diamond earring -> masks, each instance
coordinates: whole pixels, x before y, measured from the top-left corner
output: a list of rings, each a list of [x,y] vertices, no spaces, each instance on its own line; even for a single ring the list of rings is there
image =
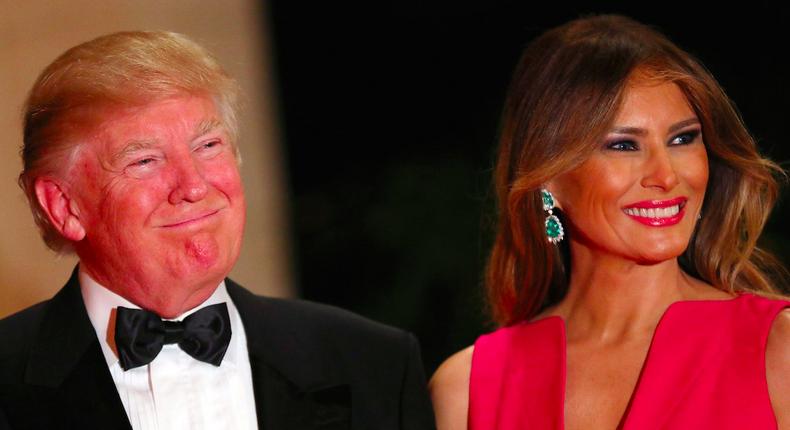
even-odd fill
[[[541,189],[543,208],[548,214],[545,220],[545,227],[548,240],[551,244],[556,244],[564,238],[564,229],[558,217],[553,214],[553,209],[556,207],[553,195],[546,189]]]

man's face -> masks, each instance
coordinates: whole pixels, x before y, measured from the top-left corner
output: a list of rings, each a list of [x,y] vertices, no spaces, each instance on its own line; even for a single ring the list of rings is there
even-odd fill
[[[74,244],[83,269],[102,284],[144,308],[153,310],[166,317],[175,316],[197,305],[207,298],[231,269],[238,257],[245,220],[245,200],[233,146],[212,101],[204,97],[185,96],[168,99],[133,108],[118,108],[104,112],[101,123],[82,141],[70,178],[68,192],[85,233],[84,238]]]

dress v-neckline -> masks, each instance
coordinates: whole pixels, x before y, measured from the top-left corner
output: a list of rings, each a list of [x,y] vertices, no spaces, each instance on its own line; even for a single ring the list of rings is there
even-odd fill
[[[634,404],[638,400],[641,385],[647,370],[649,370],[657,336],[660,332],[661,328],[665,325],[669,315],[674,309],[684,305],[723,302],[732,302],[750,294],[745,293],[725,299],[679,300],[672,303],[667,307],[661,315],[655,329],[652,334],[649,346],[643,362],[641,366],[637,380],[626,407],[615,430],[626,430],[630,413]],[[561,350],[561,373],[560,377],[561,385],[561,398],[559,399],[561,406],[560,428],[565,430],[565,420],[567,389],[567,355],[568,351],[567,338],[567,325],[564,319],[558,315],[550,315],[527,323],[529,324],[538,324],[546,322],[558,323],[561,339],[560,343],[564,346]]]
[[[767,299],[748,292],[731,298],[712,300],[680,300],[668,306],[657,323],[629,400],[620,418],[619,430],[678,428],[720,429],[776,428],[776,419],[769,396],[765,370],[766,343],[774,320],[783,309],[790,308],[790,301]],[[526,428],[552,430],[563,430],[565,425],[565,409],[567,360],[565,324],[561,317],[552,316],[503,327],[476,340],[472,361],[469,389],[469,428],[476,430],[518,430]]]

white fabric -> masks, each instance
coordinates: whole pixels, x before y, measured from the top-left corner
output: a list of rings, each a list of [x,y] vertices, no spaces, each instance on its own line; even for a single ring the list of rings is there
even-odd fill
[[[159,355],[148,365],[124,371],[120,365],[115,348],[110,320],[114,309],[119,306],[138,309],[138,307],[94,281],[87,273],[80,271],[79,278],[82,295],[90,320],[95,330],[108,366],[133,430],[173,430],[230,429],[234,430],[257,429],[257,421],[251,372],[244,328],[237,310],[229,296],[224,281],[204,303],[175,319],[181,320],[190,314],[208,305],[226,302],[231,322],[232,337],[224,359],[219,367],[196,360],[184,352],[175,344],[165,345]]]

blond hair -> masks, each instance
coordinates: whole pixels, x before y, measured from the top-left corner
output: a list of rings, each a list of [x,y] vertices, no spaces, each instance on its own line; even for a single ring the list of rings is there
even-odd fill
[[[236,144],[238,137],[237,117],[239,92],[238,85],[222,68],[208,51],[182,34],[163,31],[136,31],[109,34],[81,44],[68,50],[46,67],[32,87],[24,107],[23,144],[21,151],[23,169],[19,176],[19,183],[26,195],[36,223],[47,246],[59,253],[71,251],[70,243],[53,227],[35,195],[34,181],[43,175],[62,173],[69,164],[78,144],[78,137],[99,121],[96,113],[99,108],[110,106],[138,106],[184,94],[208,97],[213,100],[238,156]]]

